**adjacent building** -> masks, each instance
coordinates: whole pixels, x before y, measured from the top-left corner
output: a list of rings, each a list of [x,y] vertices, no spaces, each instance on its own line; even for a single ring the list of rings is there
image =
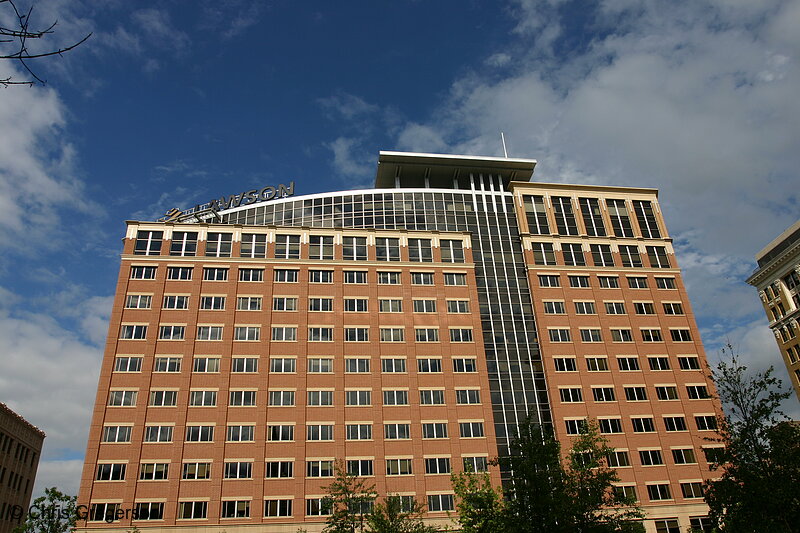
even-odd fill
[[[705,355],[654,189],[531,183],[535,160],[381,152],[374,189],[293,197],[293,185],[248,191],[152,222],[129,221],[79,498],[91,511],[83,529],[140,528],[242,531],[256,525],[274,531],[321,530],[328,512],[324,496],[337,462],[349,471],[368,478],[380,495],[394,494],[423,503],[429,522],[447,524],[455,507],[449,473],[467,468],[489,472],[497,484],[507,475],[489,462],[507,452],[517,424],[527,419],[552,426],[565,446],[593,419],[616,451],[609,459],[622,478],[618,490],[635,495],[647,511],[650,531],[677,531],[706,525],[701,483],[710,477],[709,459],[719,406],[705,372]]]
[[[5,404],[0,402],[0,533],[9,533],[20,524],[22,518],[29,508],[38,465],[45,434],[12,410]]]
[[[799,400],[800,398],[800,339],[798,339],[798,320],[800,320],[800,221],[797,221],[756,255],[758,267],[746,281],[757,289],[769,321],[769,325],[774,334],[782,356],[790,375],[790,380]]]

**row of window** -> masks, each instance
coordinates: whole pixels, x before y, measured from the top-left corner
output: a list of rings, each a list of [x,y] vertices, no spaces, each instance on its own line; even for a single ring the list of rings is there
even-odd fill
[[[581,243],[565,243],[561,242],[561,264],[567,266],[587,266],[586,253]],[[611,245],[605,244],[589,244],[589,253],[594,267],[613,267],[618,266]],[[559,264],[556,255],[553,243],[545,242],[531,242],[535,265],[550,266]],[[622,267],[644,267],[641,254],[638,245],[617,245],[619,256],[619,262]],[[668,255],[666,247],[662,246],[645,246],[645,253],[648,259],[650,268],[672,268]]]
[[[573,342],[572,336],[570,328],[547,327],[549,342],[558,343],[566,343]],[[617,343],[630,343],[635,342],[631,328],[610,328],[611,341]],[[581,342],[587,343],[598,342],[603,342],[603,336],[600,328],[579,328]],[[661,328],[640,328],[640,334],[642,342],[664,342],[664,338],[662,334]],[[670,338],[672,342],[692,342],[692,338],[691,331],[687,328],[669,328]]]
[[[173,442],[174,426],[166,425],[149,425],[145,427],[144,443],[164,443]],[[110,425],[103,428],[103,443],[131,443],[132,425]],[[230,425],[226,426],[226,442],[255,442],[256,425]],[[186,425],[185,442],[213,442],[215,425]],[[272,424],[267,426],[267,442],[291,441],[295,441],[295,424]],[[306,441],[334,441],[334,424],[307,424],[306,429]],[[448,422],[425,422],[420,425],[422,439],[442,439],[449,438]],[[345,424],[346,440],[373,440],[373,423]],[[483,421],[458,421],[459,438],[485,438]],[[401,440],[410,438],[411,428],[409,423],[384,424],[384,440]]]
[[[670,484],[666,482],[645,483],[646,490],[649,501],[657,501],[674,500]],[[679,482],[681,494],[684,499],[699,499],[703,498],[703,483],[699,481]],[[634,485],[620,485],[615,487],[615,491],[621,496],[626,497],[631,497],[636,500],[639,499]]]
[[[300,273],[299,269],[288,269],[274,268],[273,273],[273,281],[277,283],[298,283]],[[155,280],[158,267],[135,265],[131,267],[130,280]],[[238,272],[238,281],[243,282],[263,282],[265,268],[247,268],[239,267]],[[228,281],[230,268],[226,267],[203,267],[203,281]],[[167,270],[167,280],[182,281],[192,280],[194,267],[170,266]],[[310,269],[308,283],[325,284],[334,284],[334,271]],[[346,284],[368,284],[368,271],[360,271],[344,270],[342,282]],[[401,272],[389,272],[377,271],[377,281],[379,285],[396,285],[401,283]],[[411,272],[411,285],[434,285],[434,272]],[[466,286],[466,273],[451,273],[445,272],[443,279],[446,286]]]
[[[662,450],[657,448],[644,448],[637,450],[639,461],[641,466],[662,466],[666,465]],[[691,447],[685,447],[681,448],[671,448],[670,453],[672,460],[675,465],[686,465],[697,464],[697,460],[695,450]],[[613,468],[624,468],[632,466],[628,450],[614,450],[607,455],[606,458],[608,465]]]
[[[598,419],[598,425],[601,434],[619,434],[624,433],[622,417],[604,417]],[[656,433],[656,426],[654,418],[650,416],[632,416],[630,420],[633,433]],[[664,427],[667,432],[675,432],[688,431],[687,423],[683,415],[663,416]],[[704,414],[694,415],[697,431],[717,431],[717,415]],[[587,428],[587,421],[583,417],[573,419],[565,419],[565,427],[568,435],[579,435],[585,433]]]
[[[0,430],[0,453],[4,453],[13,456],[14,461],[19,461],[30,466],[34,465],[38,456],[37,453],[21,442],[17,441],[10,435]]]
[[[561,287],[561,276],[557,274],[538,275],[539,286],[545,288],[554,288]],[[570,288],[588,288],[592,287],[590,281],[591,277],[587,275],[569,275],[568,278]],[[597,275],[599,288],[620,289],[619,276],[615,276]],[[648,278],[645,276],[625,276],[628,288],[635,289],[648,289]],[[655,277],[656,289],[676,289],[676,282],[674,277]]]
[[[153,372],[162,373],[180,373],[182,366],[182,356],[155,356],[154,361]],[[120,355],[115,358],[114,372],[142,372],[143,355]],[[198,373],[219,373],[221,357],[198,356],[193,358],[192,371]],[[269,373],[297,373],[297,357],[270,357],[269,362]],[[257,373],[259,369],[259,357],[236,357],[231,358],[231,373]],[[334,357],[309,357],[307,361],[307,373],[334,373]],[[407,359],[403,357],[381,357],[379,370],[383,373],[407,373]],[[370,373],[372,365],[371,359],[362,357],[345,357],[344,364],[346,373]],[[442,373],[443,369],[441,358],[417,358],[417,371],[421,373]],[[477,358],[453,358],[452,363],[453,373],[477,373]]]
[[[124,340],[143,340],[147,338],[148,324],[121,324],[119,339]],[[271,342],[293,342],[298,341],[298,326],[271,326]],[[261,341],[261,326],[249,325],[247,326],[233,326],[233,341]],[[186,340],[186,325],[158,325],[158,340]],[[223,341],[223,326],[215,325],[198,325],[195,341]],[[318,326],[308,328],[307,342],[334,342],[334,327]],[[344,342],[370,342],[370,327],[343,327],[343,338]],[[405,327],[379,327],[379,342],[406,342]],[[473,328],[449,327],[448,335],[450,343],[474,343]],[[414,328],[414,341],[419,342],[440,342],[439,328]]]
[[[603,300],[603,308],[606,315],[627,315],[626,302],[622,301],[607,301]],[[544,313],[558,315],[566,314],[566,306],[564,300],[543,300]],[[594,300],[574,301],[575,314],[580,314],[593,315],[597,314],[597,309]],[[632,303],[636,315],[655,315],[657,310],[653,301],[637,301]],[[665,315],[680,316],[685,315],[684,310],[681,302],[661,302],[663,309]]]
[[[5,484],[12,492],[26,494],[30,486],[31,481],[28,477],[14,471],[7,467],[0,467],[0,486]]]
[[[307,258],[313,260],[368,260],[367,237],[346,236],[342,238],[341,255],[337,254],[333,236],[311,236],[309,237]],[[276,234],[270,257],[277,259],[301,259],[301,235]],[[169,246],[169,256],[198,256],[198,232],[174,231]],[[233,233],[223,232],[208,232],[204,252],[205,257],[232,257]],[[153,230],[139,230],[134,247],[134,255],[161,255],[164,232]],[[266,258],[268,253],[267,234],[244,233],[241,238],[240,257],[253,258]],[[375,237],[374,250],[374,259],[380,261],[401,261],[400,238]],[[407,260],[413,262],[434,262],[432,239],[419,238],[407,238]],[[464,263],[463,240],[439,239],[439,245],[442,263]]]
[[[199,310],[221,311],[226,309],[227,297],[218,295],[200,295]],[[162,309],[175,310],[189,310],[190,295],[172,295],[168,294],[163,296]],[[149,294],[127,294],[125,301],[125,309],[151,309],[153,296]],[[236,296],[236,311],[262,311],[263,297],[258,296]],[[272,311],[299,311],[298,296],[277,296],[272,298]],[[308,312],[334,312],[334,297],[308,297]],[[404,309],[403,300],[395,298],[378,298],[378,311],[382,313],[402,313]],[[343,298],[343,312],[369,312],[369,298]],[[413,313],[438,313],[438,304],[436,299],[416,298],[412,300]],[[469,300],[457,299],[449,299],[445,301],[447,313],[465,314],[470,312]]]
[[[592,372],[609,372],[608,356],[585,356],[587,371]],[[556,372],[578,372],[576,357],[571,356],[558,356],[553,358]],[[628,372],[641,371],[639,356],[616,356],[618,367],[620,371]],[[671,371],[670,357],[666,356],[647,356],[649,370],[654,371]],[[679,370],[701,370],[699,358],[694,355],[677,356]]]
[[[614,386],[599,386],[591,386],[592,397],[595,402],[617,402],[617,397]],[[582,387],[567,387],[559,387],[559,395],[563,403],[584,402],[584,397]],[[625,400],[629,402],[649,401],[646,386],[623,386]],[[680,399],[677,385],[672,385],[655,385],[656,397],[659,401],[674,401]],[[711,397],[705,385],[686,385],[686,392],[688,399],[707,399]]]

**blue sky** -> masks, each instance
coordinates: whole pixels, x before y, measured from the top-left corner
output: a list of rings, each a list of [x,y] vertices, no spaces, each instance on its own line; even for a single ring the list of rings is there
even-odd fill
[[[30,64],[48,86],[0,89],[0,335],[5,341],[0,357],[0,399],[49,433],[37,485],[76,491],[113,292],[125,219],[155,219],[168,208],[190,206],[216,196],[294,179],[298,194],[371,186],[379,149],[501,156],[499,132],[504,130],[511,156],[539,159],[535,180],[657,187],[707,349],[713,360],[720,344],[730,339],[755,369],[782,363],[754,290],[742,282],[754,268],[753,254],[797,219],[800,122],[800,0],[599,1],[513,0],[492,2],[425,0],[314,2],[219,0],[151,2],[40,0],[33,15],[44,24],[58,19],[57,32],[42,44],[65,45],[92,31],[91,40],[67,55]],[[0,77],[25,78],[13,63],[0,63]],[[786,407],[796,414],[800,409],[793,398]]]

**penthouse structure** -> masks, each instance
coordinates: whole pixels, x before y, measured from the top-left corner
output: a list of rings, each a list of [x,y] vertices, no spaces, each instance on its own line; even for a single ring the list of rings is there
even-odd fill
[[[27,511],[29,507],[45,434],[38,428],[32,425],[0,401],[0,533],[9,533],[21,523],[21,519]]]
[[[800,342],[798,338],[800,314],[800,220],[776,238],[756,255],[758,267],[746,281],[757,289],[771,328],[790,376],[790,382],[800,400]]]
[[[531,183],[535,160],[381,152],[374,189],[292,197],[293,187],[265,188],[183,212],[173,211],[166,222],[128,221],[121,268],[79,497],[91,509],[86,531],[119,527],[238,531],[257,524],[272,531],[321,530],[328,512],[324,497],[337,460],[349,471],[369,478],[380,495],[395,494],[424,504],[426,520],[445,525],[455,507],[449,473],[467,468],[489,472],[497,484],[506,476],[488,461],[507,453],[517,425],[527,419],[552,426],[566,449],[592,418],[616,450],[610,460],[622,479],[618,490],[635,495],[647,511],[650,531],[675,531],[706,525],[700,484],[710,476],[707,435],[715,430],[719,408],[703,370],[704,352],[654,190]]]

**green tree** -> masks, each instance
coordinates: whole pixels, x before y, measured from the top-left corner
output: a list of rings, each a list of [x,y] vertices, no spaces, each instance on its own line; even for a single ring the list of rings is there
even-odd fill
[[[369,485],[357,476],[349,473],[345,470],[341,462],[337,462],[335,469],[335,478],[326,488],[331,509],[331,513],[326,522],[325,533],[354,533],[363,531],[377,495],[374,490],[374,485]]]
[[[797,498],[800,485],[800,425],[790,422],[779,406],[792,395],[792,391],[782,391],[782,381],[773,376],[774,368],[751,375],[730,344],[722,350],[723,359],[711,373],[727,415],[718,417],[718,440],[725,446],[714,456],[714,468],[721,470],[721,477],[707,484],[705,498],[710,510],[710,519],[725,533],[767,531],[778,533],[798,531],[800,520],[800,503]]]
[[[76,507],[77,498],[63,493],[56,488],[45,488],[45,495],[35,499],[24,522],[14,529],[14,533],[65,533],[74,530],[77,518]]]
[[[502,490],[493,486],[489,474],[468,471],[451,474],[451,480],[455,495],[458,514],[458,519],[462,533],[501,533],[505,531],[506,509]]]
[[[421,518],[424,509],[416,500],[412,500],[410,507],[404,508],[404,502],[400,496],[390,496],[385,498],[382,503],[376,504],[367,518],[370,533],[436,533],[440,530],[435,527],[424,523]]]

